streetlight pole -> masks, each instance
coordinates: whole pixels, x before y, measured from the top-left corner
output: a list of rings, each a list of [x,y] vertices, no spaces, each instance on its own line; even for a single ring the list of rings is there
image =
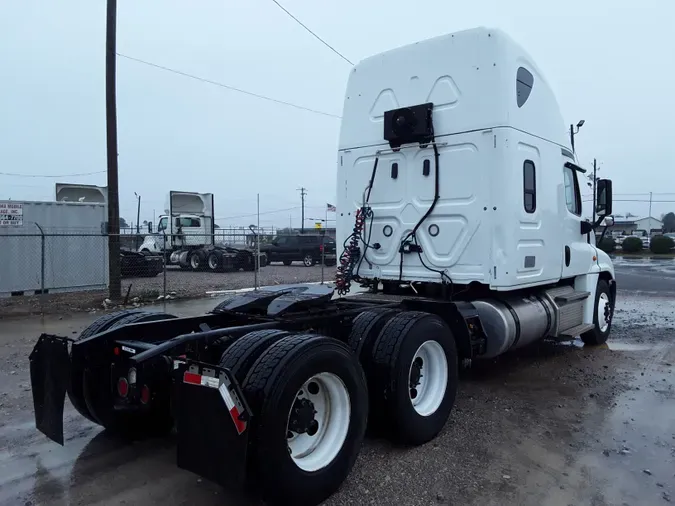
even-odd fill
[[[134,192],[135,197],[136,195],[137,201],[137,233],[138,236],[140,233],[140,212],[141,200],[141,196]]]
[[[572,151],[575,152],[575,139],[574,141],[575,136],[579,131],[580,128],[584,125],[585,121],[585,120],[581,119],[577,124],[575,130],[575,125],[571,124],[570,125],[570,136]]]

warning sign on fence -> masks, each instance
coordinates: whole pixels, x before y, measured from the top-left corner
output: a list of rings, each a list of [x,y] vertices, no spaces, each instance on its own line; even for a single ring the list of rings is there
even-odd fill
[[[0,202],[0,226],[23,226],[23,204],[9,201]]]

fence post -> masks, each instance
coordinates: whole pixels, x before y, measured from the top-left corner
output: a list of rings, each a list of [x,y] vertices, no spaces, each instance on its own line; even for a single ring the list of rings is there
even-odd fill
[[[256,247],[256,252],[254,260],[254,290],[258,290],[258,279],[259,257],[259,246],[258,235],[253,225],[250,225],[249,228],[253,235],[254,239],[258,245]]]
[[[41,291],[40,289],[41,299],[42,299],[45,293],[45,235],[43,230],[39,224],[35,223],[39,230],[41,235]]]
[[[167,281],[166,277],[167,273],[166,248],[166,234],[163,234],[163,247],[161,252],[163,260],[163,300],[166,301],[166,297],[167,293],[166,288]]]

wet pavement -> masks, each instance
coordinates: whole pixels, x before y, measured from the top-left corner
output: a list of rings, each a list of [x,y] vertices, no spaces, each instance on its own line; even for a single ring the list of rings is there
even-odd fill
[[[613,260],[615,268],[618,287],[624,290],[649,294],[667,294],[675,296],[675,258],[635,258],[616,256]]]
[[[563,506],[570,505],[665,505],[675,501],[675,296],[667,289],[621,291],[610,344],[590,349],[579,343],[545,343],[477,365],[464,373],[452,417],[437,439],[419,448],[401,448],[380,440],[367,440],[349,480],[326,504],[430,505],[439,504]],[[101,313],[0,321],[0,505],[143,504],[225,506],[256,504],[254,500],[235,495],[175,466],[175,444],[170,438],[129,444],[112,439],[67,405],[65,419],[66,447],[55,445],[34,429],[27,357],[37,336],[43,331],[74,336]],[[172,304],[168,311],[178,315],[198,314],[214,307],[218,298]],[[633,269],[618,264],[618,277],[631,276]],[[668,269],[651,265],[648,269]]]

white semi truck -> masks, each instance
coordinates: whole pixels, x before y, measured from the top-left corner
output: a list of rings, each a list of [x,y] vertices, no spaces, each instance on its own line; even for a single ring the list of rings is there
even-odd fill
[[[164,255],[167,265],[178,265],[183,269],[219,271],[236,269],[255,270],[255,254],[252,249],[245,247],[233,247],[216,244],[214,209],[214,197],[212,193],[202,193],[178,191],[170,191],[167,197],[165,214],[159,216],[156,233],[146,236],[137,250],[144,253],[155,253]],[[265,257],[262,256],[261,267],[266,264]]]
[[[431,39],[368,58],[351,69],[340,132],[337,174],[338,244],[345,243],[336,274],[337,295],[327,286],[295,285],[231,296],[206,315],[184,318],[138,310],[112,313],[97,320],[72,344],[68,338],[42,334],[30,357],[37,429],[63,445],[63,402],[66,391],[78,412],[114,433],[152,436],[177,428],[177,466],[229,487],[254,484],[265,499],[278,504],[316,504],[331,495],[347,477],[360,449],[367,425],[392,439],[418,445],[433,439],[446,423],[456,398],[459,364],[493,357],[544,338],[569,339],[579,336],[588,346],[604,343],[609,336],[616,297],[614,271],[609,257],[595,246],[594,224],[582,219],[578,164],[565,133],[565,125],[550,87],[529,54],[500,30],[478,28]],[[612,214],[612,187],[609,180],[597,182],[597,217]],[[357,297],[347,296],[353,281],[371,292]]]

